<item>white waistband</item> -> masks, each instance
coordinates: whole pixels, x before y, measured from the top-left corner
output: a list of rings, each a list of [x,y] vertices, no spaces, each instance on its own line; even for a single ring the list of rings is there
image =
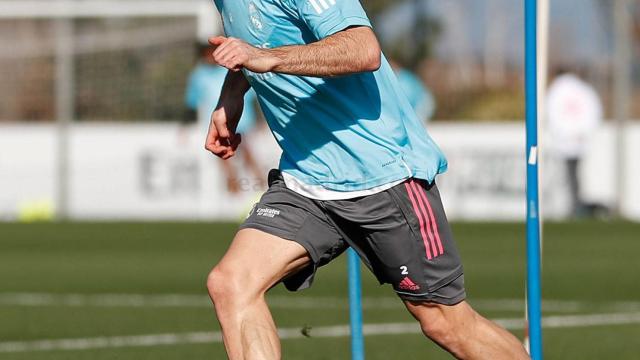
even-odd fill
[[[337,191],[328,189],[320,185],[313,185],[305,184],[293,176],[285,172],[281,173],[287,188],[305,197],[318,200],[342,200],[365,196],[372,195],[386,190],[405,181],[405,178],[368,189],[351,191]]]

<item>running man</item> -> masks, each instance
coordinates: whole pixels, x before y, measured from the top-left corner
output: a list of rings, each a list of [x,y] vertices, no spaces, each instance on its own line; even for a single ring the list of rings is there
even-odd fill
[[[244,94],[250,88],[254,89],[270,127],[283,152],[278,170],[269,173],[269,188],[241,226],[226,254],[210,273],[207,284],[223,334],[224,343],[230,359],[280,359],[281,352],[275,324],[265,301],[265,293],[281,280],[290,291],[310,287],[316,269],[339,255],[349,246],[353,247],[381,283],[390,283],[409,311],[418,321],[425,335],[458,358],[469,359],[527,359],[527,354],[514,336],[477,314],[466,302],[462,266],[439,197],[434,177],[447,169],[446,161],[403,95],[390,65],[383,56],[366,14],[357,0],[216,0],[227,36],[211,38],[216,62],[229,70],[206,140],[206,149],[225,160],[233,156],[241,140],[234,131],[241,114]]]

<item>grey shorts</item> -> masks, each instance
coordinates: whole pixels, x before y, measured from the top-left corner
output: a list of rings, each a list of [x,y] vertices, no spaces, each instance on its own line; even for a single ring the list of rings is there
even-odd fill
[[[401,298],[408,301],[433,302],[448,305],[457,304],[465,298],[463,268],[440,199],[436,185],[417,179],[410,179],[383,192],[353,199],[324,201],[307,198],[287,189],[279,171],[273,169],[269,174],[269,189],[255,206],[240,228],[253,228],[301,244],[308,252],[313,262],[309,266],[282,280],[288,290],[295,291],[311,286],[316,270],[338,256],[350,246],[356,250],[360,257],[381,283],[390,283]]]

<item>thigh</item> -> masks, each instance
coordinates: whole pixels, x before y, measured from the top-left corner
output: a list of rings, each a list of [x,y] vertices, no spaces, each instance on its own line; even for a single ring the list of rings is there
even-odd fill
[[[311,286],[317,268],[327,263],[342,253],[347,247],[346,243],[333,226],[328,220],[324,209],[317,201],[306,198],[286,188],[279,171],[271,171],[269,178],[269,189],[255,206],[241,227],[242,231],[247,230],[252,230],[269,235],[274,239],[278,239],[281,244],[271,250],[270,245],[258,244],[256,248],[265,250],[262,256],[276,256],[284,248],[303,249],[306,255],[306,261],[304,265],[285,272],[278,280],[282,279],[287,289],[294,291],[303,289]]]
[[[305,248],[299,244],[259,230],[250,228],[239,230],[227,251],[218,264],[218,268],[228,273],[236,274],[247,284],[246,289],[255,289],[261,291],[266,291],[285,277],[300,270],[309,264],[311,260]]]
[[[355,247],[381,283],[390,283],[398,295],[405,300],[432,302],[446,304],[454,304],[463,300],[465,296],[462,273],[462,265],[435,185],[416,180],[409,180],[386,191],[351,201],[342,201],[332,208],[338,218],[339,227],[344,230],[351,245]]]

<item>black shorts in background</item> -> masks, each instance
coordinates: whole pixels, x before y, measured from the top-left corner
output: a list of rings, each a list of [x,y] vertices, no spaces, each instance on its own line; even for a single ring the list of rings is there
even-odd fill
[[[317,268],[326,264],[346,250],[350,246],[354,248],[367,266],[375,275],[380,283],[389,283],[403,300],[424,301],[450,305],[458,303],[465,299],[463,268],[440,199],[436,184],[428,184],[425,180],[410,179],[385,191],[371,195],[351,199],[326,201],[310,199],[296,193],[286,187],[279,171],[273,169],[269,175],[269,189],[255,206],[240,228],[253,228],[301,244],[308,252],[313,262],[309,266],[283,280],[286,287],[293,291],[310,287]]]

